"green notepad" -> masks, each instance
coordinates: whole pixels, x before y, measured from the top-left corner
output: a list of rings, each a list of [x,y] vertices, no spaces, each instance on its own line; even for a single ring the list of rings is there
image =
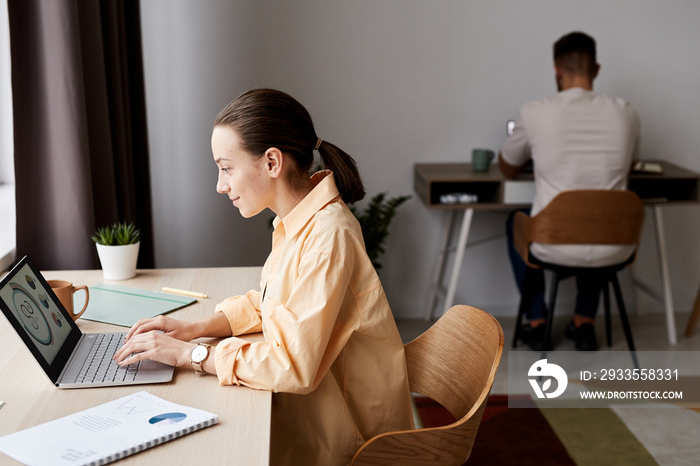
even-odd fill
[[[94,286],[89,287],[89,302],[86,310],[81,317],[83,319],[130,327],[140,319],[152,317],[170,312],[196,302],[195,298],[135,288],[100,283]],[[84,302],[84,293],[75,293],[74,298],[74,309],[82,309]]]

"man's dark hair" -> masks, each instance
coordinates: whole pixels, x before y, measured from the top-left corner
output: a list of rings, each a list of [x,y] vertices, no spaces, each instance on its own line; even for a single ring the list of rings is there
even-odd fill
[[[596,67],[596,44],[594,39],[586,34],[581,32],[572,32],[560,38],[554,45],[554,62],[556,66],[570,73],[592,75]]]

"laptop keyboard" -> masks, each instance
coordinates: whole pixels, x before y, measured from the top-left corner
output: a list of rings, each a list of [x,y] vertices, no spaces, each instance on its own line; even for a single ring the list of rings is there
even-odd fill
[[[122,367],[117,364],[112,358],[118,349],[123,345],[125,333],[106,333],[104,334],[99,334],[77,378],[77,383],[91,383],[121,381],[133,381],[139,369],[141,362]]]

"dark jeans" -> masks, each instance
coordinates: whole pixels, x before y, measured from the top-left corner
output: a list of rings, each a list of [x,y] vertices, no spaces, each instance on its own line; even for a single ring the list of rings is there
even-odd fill
[[[527,299],[526,315],[529,320],[546,318],[547,314],[544,300],[545,284],[544,270],[528,267],[515,249],[513,242],[513,220],[517,210],[509,214],[506,225],[506,230],[509,254],[517,286],[523,299]],[[591,272],[585,271],[577,274],[576,278],[577,288],[576,302],[574,311],[577,315],[594,318],[597,311],[600,294],[606,283],[605,276],[595,269],[591,269]],[[523,286],[527,280],[528,292],[523,295]],[[522,209],[526,214],[530,215],[530,209]]]

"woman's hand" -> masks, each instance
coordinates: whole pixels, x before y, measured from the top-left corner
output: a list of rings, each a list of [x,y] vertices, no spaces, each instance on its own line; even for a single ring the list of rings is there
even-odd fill
[[[193,339],[205,336],[212,337],[227,337],[232,335],[226,316],[221,313],[217,313],[206,319],[195,322],[182,321],[164,316],[139,320],[127,333],[124,346],[115,353],[114,360],[122,366],[149,359],[178,367],[190,366],[190,353],[195,344],[188,342]],[[217,374],[213,361],[214,357],[209,357],[202,366],[208,373]]]
[[[144,360],[152,360],[176,367],[181,367],[190,365],[190,354],[194,344],[177,339],[167,334],[156,331],[150,331],[133,334],[120,350],[115,353],[114,360],[121,366],[129,365]]]
[[[160,315],[154,318],[145,319],[141,319],[134,324],[127,334],[125,340],[128,343],[133,337],[155,331],[160,332],[175,339],[185,341],[189,341],[200,336],[196,334],[195,323],[182,321]]]

